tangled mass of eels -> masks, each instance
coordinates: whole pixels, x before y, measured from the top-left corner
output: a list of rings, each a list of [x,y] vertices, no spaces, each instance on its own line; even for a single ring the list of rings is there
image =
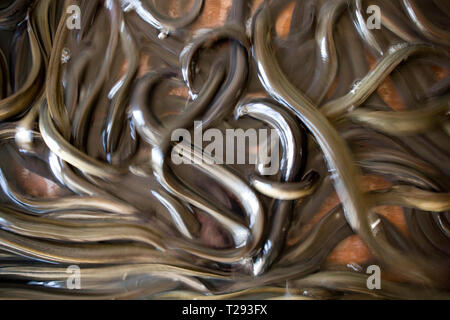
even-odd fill
[[[0,3],[0,298],[163,299],[367,299],[450,299],[450,71],[450,2],[438,0],[254,0],[160,0],[19,0]],[[171,139],[174,129],[184,129],[194,134],[198,128],[215,130],[216,136],[231,129],[268,129],[279,134],[279,169],[275,175],[264,175],[265,164],[239,164],[205,161],[206,146]],[[184,147],[186,162],[174,165],[173,151]],[[379,267],[379,283],[375,288],[368,283],[374,266]],[[70,287],[71,270],[79,270],[77,288]],[[255,155],[263,142],[246,150],[246,156]]]

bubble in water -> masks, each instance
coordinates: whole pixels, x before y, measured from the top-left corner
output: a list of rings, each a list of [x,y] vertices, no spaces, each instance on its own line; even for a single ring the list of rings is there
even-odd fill
[[[399,43],[394,45],[393,45],[389,48],[388,52],[390,53],[388,54],[391,54],[399,50],[407,47],[408,45],[408,43]]]
[[[353,84],[352,87],[353,88],[349,91],[353,94],[358,90],[361,85],[361,81],[360,80],[356,80]]]
[[[70,59],[71,58],[69,49],[65,48],[64,48],[62,52],[61,59],[62,64],[66,64]]]
[[[362,267],[358,264],[354,263],[349,263],[351,264],[347,264],[347,267],[357,272],[361,272],[363,271]]]
[[[169,31],[164,29],[163,28],[159,34],[158,33],[158,38],[161,40],[166,39],[168,37],[169,33]]]

